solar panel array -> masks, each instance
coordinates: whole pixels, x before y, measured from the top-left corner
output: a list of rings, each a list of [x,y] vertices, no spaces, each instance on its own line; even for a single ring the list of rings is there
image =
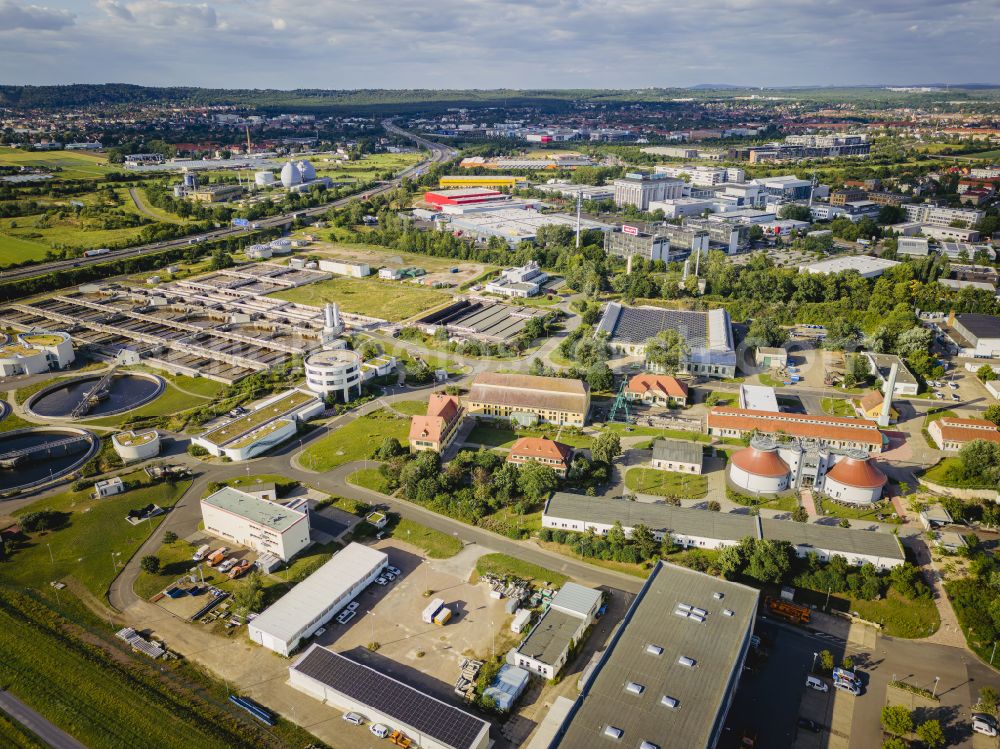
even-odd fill
[[[622,306],[613,333],[613,338],[634,343],[642,343],[666,329],[676,330],[693,347],[704,346],[708,335],[707,315],[703,312],[679,310],[640,308],[633,308]]]
[[[445,703],[326,648],[315,646],[292,668],[318,681],[354,700],[404,724],[454,749],[471,749],[487,725],[485,721]]]

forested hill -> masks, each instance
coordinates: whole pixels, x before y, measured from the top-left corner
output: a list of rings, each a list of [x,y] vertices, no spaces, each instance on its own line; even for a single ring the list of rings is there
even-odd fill
[[[374,89],[335,90],[317,89],[215,89],[191,87],[149,87],[119,83],[47,86],[0,85],[0,106],[24,110],[96,105],[156,104],[221,105],[318,112],[351,109],[385,113],[430,110],[463,106],[534,106],[559,110],[576,101],[595,104],[634,102],[665,103],[681,99],[717,99],[748,95],[745,90],[704,88],[589,89],[486,90]],[[952,106],[961,101],[985,101],[1000,98],[1000,88],[981,87],[951,88],[946,94],[893,92],[879,87],[853,88],[807,88],[754,90],[756,94],[820,103],[833,100],[858,102],[869,106],[942,104],[946,98]]]

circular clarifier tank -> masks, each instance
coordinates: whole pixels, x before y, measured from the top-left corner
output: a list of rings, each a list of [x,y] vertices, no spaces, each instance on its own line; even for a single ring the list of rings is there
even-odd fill
[[[85,430],[68,427],[41,427],[0,433],[0,494],[46,483],[79,468],[98,451],[100,442],[93,434]]]
[[[37,418],[97,418],[127,412],[150,402],[162,392],[164,384],[161,378],[146,373],[116,373],[107,381],[99,374],[58,382],[42,390],[30,398],[26,405],[27,410]]]

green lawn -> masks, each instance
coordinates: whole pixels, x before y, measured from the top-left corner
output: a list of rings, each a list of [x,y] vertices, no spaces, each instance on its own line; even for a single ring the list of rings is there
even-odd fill
[[[102,177],[107,173],[122,168],[107,164],[107,156],[103,154],[95,154],[73,151],[30,151],[0,146],[0,166],[27,166],[32,168],[58,170],[55,174],[56,178],[79,179]]]
[[[783,512],[794,512],[799,506],[799,501],[797,495],[791,494],[792,495],[778,496],[763,502],[758,506],[761,507]]]
[[[408,416],[421,415],[425,415],[427,411],[428,401],[407,400],[405,401],[399,401],[391,403],[390,406],[393,410]]]
[[[49,245],[35,241],[21,238],[0,232],[0,266],[21,263],[28,261],[44,259],[47,252],[51,249]]]
[[[30,534],[28,545],[13,552],[12,563],[4,566],[3,576],[9,582],[37,588],[47,587],[49,582],[72,577],[96,596],[102,597],[118,570],[166,516],[162,515],[134,526],[125,520],[128,510],[152,503],[165,508],[171,508],[191,482],[151,484],[143,471],[123,475],[123,480],[141,482],[141,486],[126,493],[102,499],[92,499],[88,490],[77,492],[71,491],[39,500],[14,514],[18,517],[35,510],[50,509],[69,514],[68,524],[58,530]]]
[[[930,411],[924,416],[923,426],[925,429],[933,422],[941,418],[953,418],[958,416],[956,412],[945,407],[938,408],[940,409]]]
[[[352,473],[346,478],[349,483],[377,492],[386,494],[390,493],[385,479],[378,468],[363,468]]]
[[[781,379],[773,376],[765,372],[758,375],[760,384],[764,386],[777,388],[780,387],[784,387],[784,381]]]
[[[519,437],[547,436],[556,441],[557,429],[522,428],[515,431],[501,426],[482,423],[474,427],[467,439],[468,443],[480,444],[489,447],[511,447]],[[573,433],[564,429],[558,436],[558,441],[575,448],[590,448],[593,442],[593,436]]]
[[[62,218],[40,214],[0,219],[0,252],[7,254],[24,250],[25,246],[22,242],[28,242],[40,248],[42,253],[57,246],[72,248],[94,248],[104,246],[112,246],[136,241],[143,227],[139,226],[110,229],[91,228],[86,220],[68,215]],[[16,240],[8,246],[9,237]],[[127,212],[122,208],[118,208],[122,213]]]
[[[625,475],[625,486],[633,492],[668,497],[697,499],[703,497],[707,494],[708,480],[706,476],[702,475],[665,471],[649,468],[638,467],[629,469]]]
[[[940,620],[936,605],[931,598],[911,600],[902,597],[895,590],[890,590],[885,598],[879,601],[851,600],[851,610],[858,612],[862,618],[882,625],[884,634],[895,637],[908,638],[922,638],[930,635],[940,627]]]
[[[569,580],[568,576],[516,558],[505,554],[495,553],[490,553],[479,558],[476,563],[476,575],[492,574],[498,576],[511,575],[540,583],[547,583],[555,587],[560,587]]]
[[[877,521],[878,514],[891,515],[894,510],[888,501],[868,507],[842,505],[828,499],[824,500],[816,497],[817,507],[823,515],[857,520]]]
[[[404,320],[433,307],[444,304],[451,300],[451,295],[438,290],[414,285],[379,280],[375,278],[359,279],[347,277],[336,277],[327,280],[273,293],[273,297],[306,305],[321,306],[328,302],[337,302],[343,312],[366,315],[390,321]]]
[[[208,398],[194,397],[173,387],[168,381],[163,391],[155,400],[139,408],[120,414],[86,421],[86,425],[116,427],[124,421],[145,417],[157,417],[174,415],[187,410],[205,405],[209,402]]]
[[[705,402],[709,402],[710,399],[715,398],[715,405],[724,406],[735,406],[738,402],[738,394],[724,391],[712,391],[706,395]]]
[[[459,553],[463,547],[461,540],[454,536],[429,528],[402,517],[393,527],[390,534],[394,538],[412,544],[424,550],[428,557],[438,559],[444,559],[452,557]]]
[[[856,414],[849,400],[835,398],[825,397],[821,399],[821,406],[824,412],[831,415],[845,417],[854,417]]]
[[[12,407],[8,411],[7,416],[0,420],[0,432],[10,431],[35,426],[14,413]]]
[[[175,384],[180,388],[184,390],[206,398],[213,399],[219,395],[229,387],[225,384],[203,377],[191,377],[180,375],[176,375],[169,378],[171,382]]]
[[[705,434],[681,430],[661,429],[645,426],[634,425],[630,426],[616,422],[602,425],[595,424],[591,426],[602,431],[607,430],[616,432],[624,436],[647,436],[671,439],[679,439],[707,443],[711,441],[711,437]]]
[[[403,444],[407,444],[409,431],[409,418],[395,416],[381,408],[371,414],[360,417],[338,428],[310,446],[301,454],[299,459],[302,465],[308,469],[323,472],[352,461],[367,459],[387,436],[395,437]]]

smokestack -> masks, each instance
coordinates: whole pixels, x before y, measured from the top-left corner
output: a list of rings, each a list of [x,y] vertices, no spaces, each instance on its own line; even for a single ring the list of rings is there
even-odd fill
[[[690,258],[686,258],[684,262],[683,269],[682,281],[686,281],[689,273],[690,262]]]
[[[626,274],[631,276],[633,260],[633,256],[629,255],[627,258]]]
[[[891,419],[892,399],[898,372],[898,362],[893,362],[888,378],[884,384],[884,400],[882,405],[882,409],[877,422],[880,427],[885,427],[889,425]]]
[[[701,248],[699,247],[696,257],[695,276],[699,277],[700,259],[702,252]]]

